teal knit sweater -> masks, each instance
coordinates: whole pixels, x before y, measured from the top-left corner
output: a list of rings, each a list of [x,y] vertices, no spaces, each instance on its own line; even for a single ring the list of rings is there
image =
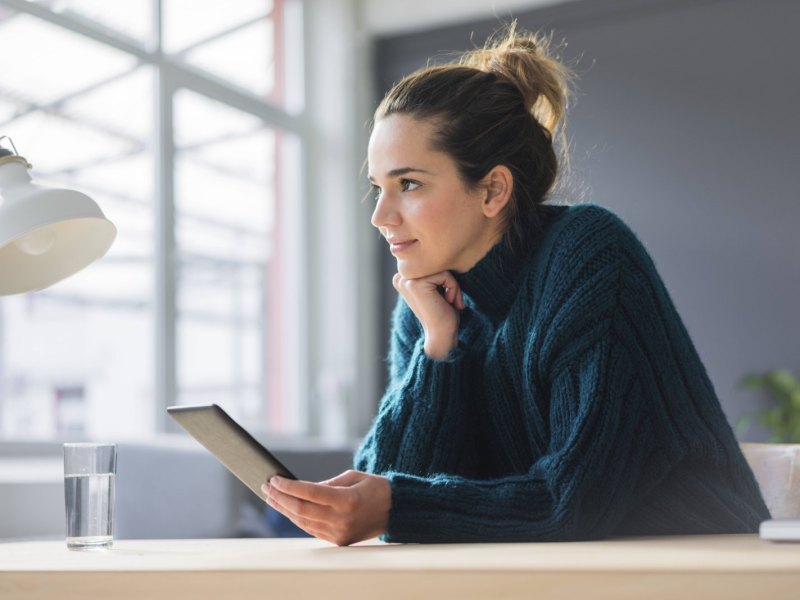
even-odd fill
[[[457,275],[467,307],[461,312],[457,347],[446,360],[432,360],[423,353],[424,336],[418,320],[401,298],[394,312],[389,358],[389,383],[372,426],[354,458],[355,469],[387,476],[393,490],[388,529],[381,539],[392,542],[571,541],[619,536],[755,532],[770,515],[699,357],[653,263],[634,233],[612,212],[597,205],[543,206],[544,232],[525,255],[517,257],[499,243],[469,272]]]

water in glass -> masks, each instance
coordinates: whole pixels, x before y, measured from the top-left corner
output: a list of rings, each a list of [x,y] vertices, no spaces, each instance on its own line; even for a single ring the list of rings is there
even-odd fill
[[[115,474],[111,473],[69,474],[65,476],[65,494],[67,518],[67,543],[68,547],[89,549],[98,548],[109,548],[112,544],[112,534]]]

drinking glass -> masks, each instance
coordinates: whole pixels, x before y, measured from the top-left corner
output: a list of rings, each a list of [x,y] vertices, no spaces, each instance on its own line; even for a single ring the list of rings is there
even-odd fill
[[[66,443],[64,447],[64,466],[66,517],[67,533],[66,541],[68,549],[77,550],[106,549],[111,547],[113,539],[112,532],[113,527],[114,495],[116,468],[116,444],[80,443]]]

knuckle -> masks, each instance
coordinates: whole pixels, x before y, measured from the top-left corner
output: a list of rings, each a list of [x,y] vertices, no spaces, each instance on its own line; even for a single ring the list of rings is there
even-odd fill
[[[354,530],[355,524],[355,519],[352,513],[344,516],[341,520],[341,526],[344,531],[349,533]]]
[[[343,502],[343,506],[344,510],[348,516],[347,518],[352,519],[352,515],[357,511],[358,507],[358,498],[355,493],[351,493],[344,497]]]
[[[305,501],[294,498],[290,502],[289,508],[292,512],[302,517],[307,513],[305,509],[307,505]]]

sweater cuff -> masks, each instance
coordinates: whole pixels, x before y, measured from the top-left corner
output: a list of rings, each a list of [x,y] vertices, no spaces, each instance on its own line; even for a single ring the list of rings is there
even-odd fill
[[[428,356],[424,350],[424,338],[420,338],[416,343],[412,353],[411,362],[411,388],[417,398],[430,397],[438,397],[440,388],[444,385],[451,393],[460,387],[460,374],[467,354],[463,343],[459,342],[444,359],[435,359]]]
[[[445,516],[439,511],[434,510],[435,498],[429,498],[437,481],[403,473],[390,472],[384,474],[391,486],[391,503],[387,531],[379,537],[382,541],[390,543],[400,543],[441,541],[440,537],[448,527]],[[454,530],[452,534],[454,538],[458,538],[458,523],[452,523]]]
[[[464,357],[465,353],[465,347],[463,342],[459,339],[456,345],[451,349],[446,357],[441,359],[434,359],[425,355],[427,359],[431,361],[434,365],[441,364],[451,364],[456,363]]]

